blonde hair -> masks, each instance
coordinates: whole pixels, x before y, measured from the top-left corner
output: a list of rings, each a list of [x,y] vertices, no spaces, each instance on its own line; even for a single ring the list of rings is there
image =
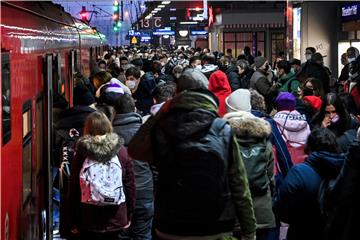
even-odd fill
[[[104,135],[112,132],[112,125],[110,121],[105,114],[99,111],[94,111],[96,112],[91,113],[86,119],[84,127],[84,134],[86,135],[90,135],[94,136],[99,135]]]

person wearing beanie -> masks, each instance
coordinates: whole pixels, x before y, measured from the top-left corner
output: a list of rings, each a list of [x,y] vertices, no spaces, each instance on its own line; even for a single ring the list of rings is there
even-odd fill
[[[219,101],[219,105],[218,112],[221,118],[226,112],[225,104],[225,100],[231,93],[231,88],[227,77],[225,73],[219,70],[218,70],[211,74],[211,75],[209,79],[209,84],[208,89],[217,97]]]
[[[253,201],[256,220],[257,224],[256,239],[269,239],[270,235],[274,233],[276,224],[275,223],[275,217],[272,210],[272,193],[274,193],[275,186],[274,173],[274,160],[273,147],[270,140],[272,132],[271,125],[265,120],[255,116],[249,112],[243,111],[238,111],[225,114],[224,119],[228,120],[233,130],[242,155],[242,158],[247,171],[248,180]],[[250,92],[246,92],[247,103],[250,103]],[[239,92],[237,92],[236,96],[239,96]],[[228,98],[235,97],[233,95]]]
[[[295,111],[296,99],[291,93],[285,92],[281,92],[275,101],[276,107],[278,112],[275,114],[274,119],[281,134],[284,140],[287,144],[288,148],[294,164],[304,161],[306,156],[303,151],[306,143],[307,138],[311,132],[309,124],[307,123],[305,115],[301,114],[296,109]]]
[[[316,111],[320,111],[322,104],[322,99],[320,97],[316,96],[305,96],[303,99],[304,102],[308,102]]]
[[[268,77],[268,71],[270,68],[269,64],[266,58],[265,58],[261,56],[257,56],[254,61],[254,65],[256,70],[252,76],[250,80],[250,88],[255,90],[261,94],[265,99],[268,114],[269,113],[270,113],[272,109],[272,103],[274,99],[278,92],[276,85],[272,85],[272,83],[268,80],[267,75]]]
[[[237,89],[237,90],[231,93],[225,100],[226,111],[229,113],[230,112],[242,111],[249,112],[251,111],[251,101],[250,91],[247,89]]]

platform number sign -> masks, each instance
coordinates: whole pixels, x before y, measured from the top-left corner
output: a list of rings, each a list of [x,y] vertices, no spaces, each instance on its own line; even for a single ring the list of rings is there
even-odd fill
[[[147,19],[140,19],[139,22],[139,29],[149,29],[158,28],[162,28],[163,26],[162,22],[161,17],[153,17],[155,18]]]

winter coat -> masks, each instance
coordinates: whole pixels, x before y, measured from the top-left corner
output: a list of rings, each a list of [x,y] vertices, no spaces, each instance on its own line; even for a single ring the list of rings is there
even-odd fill
[[[293,72],[288,72],[290,73],[286,74],[280,78],[278,82],[281,86],[279,90],[282,92],[289,92],[293,94],[295,96],[297,96],[297,91],[300,84],[295,75]]]
[[[322,179],[333,179],[338,175],[345,160],[345,156],[340,154],[335,154],[327,152],[314,152],[309,155],[305,162],[294,166],[288,173],[280,189],[278,197],[274,205],[274,212],[279,220],[291,224],[288,230],[287,239],[290,240],[317,240],[322,239],[322,233],[325,223],[321,216],[318,200],[318,193]]]
[[[154,90],[156,87],[156,82],[154,76],[151,72],[146,72],[141,79],[137,89],[132,95],[135,100],[136,108],[140,111],[143,116],[149,114],[150,109],[153,104],[153,99],[152,94]]]
[[[217,105],[210,93],[205,92],[191,91],[185,91],[180,94],[165,104],[155,116],[150,117],[143,126],[139,130],[129,144],[129,152],[131,156],[137,159],[142,159],[152,163],[156,166],[160,166],[163,164],[154,156],[167,149],[168,142],[161,142],[158,138],[160,133],[165,132],[174,138],[174,140],[180,138],[184,139],[205,134],[217,114]],[[169,214],[167,209],[162,208],[158,197],[162,195],[161,188],[157,190],[156,198],[155,200],[158,204],[155,209],[155,217],[154,221],[155,227],[164,233],[178,235],[191,236],[195,234],[202,236],[232,231],[234,226],[231,222],[232,216],[235,213],[239,220],[243,233],[249,235],[253,235],[256,227],[251,197],[244,167],[236,140],[233,138],[231,142],[232,150],[229,155],[230,166],[228,176],[233,205],[235,209],[228,212],[228,207],[224,211],[223,219],[204,225],[203,221],[188,226],[188,220],[175,218],[173,214]],[[159,167],[159,184],[161,181],[161,170]],[[155,135],[157,138],[156,142],[154,142]],[[193,217],[189,216],[193,222]]]
[[[254,116],[250,113],[238,111],[238,112],[228,113],[223,117],[229,121],[232,128],[240,145],[245,144],[256,144],[264,142],[267,142],[267,146],[265,154],[266,158],[260,158],[267,161],[265,163],[268,180],[270,184],[267,191],[262,195],[252,195],[257,225],[257,229],[271,228],[275,228],[275,218],[272,209],[272,194],[274,191],[275,186],[274,171],[274,159],[272,145],[270,141],[271,131],[271,126],[267,121]],[[247,171],[247,177],[252,175],[253,173]],[[260,161],[257,165],[263,165]],[[249,177],[250,180],[254,178]]]
[[[296,104],[295,109],[301,114],[305,115],[307,123],[309,124],[311,130],[312,128],[312,124],[311,122],[313,117],[315,113],[315,111],[314,110],[309,108],[309,106],[305,105],[304,101],[301,99],[296,99]]]
[[[153,176],[149,164],[146,162],[137,160],[133,160],[136,186],[136,196],[137,200],[140,199],[144,199],[153,200]],[[124,145],[127,147],[130,141],[140,127],[142,123],[142,116],[136,113],[132,112],[130,113],[120,114],[116,114],[113,123],[113,131],[117,134],[124,139]]]
[[[311,77],[319,79],[321,81],[325,94],[329,93],[330,91],[330,77],[327,71],[324,66],[318,64],[310,61],[307,61],[302,67],[299,74],[299,79],[305,79]]]
[[[291,146],[296,148],[306,144],[307,138],[311,131],[308,123],[307,123],[305,115],[300,114],[297,110],[292,111],[288,111],[284,110],[286,111],[281,111],[275,114],[274,119],[277,124],[279,130],[283,137],[284,141],[289,143]]]
[[[274,120],[274,119],[267,115],[259,111],[252,110],[251,112],[253,115],[264,119],[270,123],[272,130],[272,132],[271,141],[275,149],[276,154],[274,157],[279,168],[275,169],[277,170],[277,174],[281,174],[282,177],[285,177],[287,173],[293,165],[290,154],[287,148],[287,146],[277,126],[277,124]],[[276,184],[276,187],[278,187],[278,184]]]
[[[95,94],[98,103],[105,103],[105,104],[113,106],[114,105],[116,100],[119,95],[124,94],[124,89],[122,88],[122,84],[118,79],[114,78],[112,78],[109,82],[102,85],[98,88]]]
[[[250,80],[254,72],[254,70],[252,69],[248,69],[250,70],[247,70],[241,74],[240,75],[240,88],[242,88],[249,89],[250,87]]]
[[[257,91],[265,98],[265,102],[267,107],[267,111],[269,112],[271,111],[273,102],[278,93],[278,88],[277,90],[276,85],[273,86],[271,82],[267,79],[267,73],[265,73],[260,69],[259,69],[255,71],[250,80],[250,88],[255,90]]]
[[[213,64],[206,64],[202,66],[201,71],[207,78],[208,79],[210,78],[211,74],[218,70],[219,70],[218,66],[217,66]]]
[[[99,140],[98,136],[94,136],[86,135],[80,138],[76,146],[76,154],[71,168],[70,185],[70,193],[69,197],[71,220],[71,227],[79,229],[80,231],[102,233],[106,233],[120,231],[131,219],[135,204],[135,185],[132,161],[128,157],[126,149],[123,146],[123,139],[119,138],[117,134],[113,133],[105,134],[105,139]],[[83,163],[87,157],[96,161],[107,162],[111,160],[117,154],[122,167],[122,171],[124,191],[126,198],[126,202],[119,205],[100,206],[81,203],[81,193],[79,176]]]
[[[231,90],[234,91],[240,88],[241,88],[241,86],[240,77],[238,73],[238,69],[237,66],[232,65],[228,67],[225,72],[227,76],[229,83],[231,87]]]
[[[330,213],[326,223],[325,231],[325,240],[345,240],[352,239],[353,237],[358,235],[358,218],[360,215],[360,204],[359,206],[360,198],[360,167],[359,162],[360,142],[354,141],[349,148],[349,152],[346,159],[343,167],[333,186],[328,189],[327,199],[327,203],[330,209]]]
[[[349,80],[344,83],[344,91],[345,93],[349,93],[352,97],[355,103],[357,112],[360,112],[360,76],[359,76],[354,79],[347,79]]]
[[[226,113],[225,100],[231,93],[231,90],[229,82],[227,78],[226,74],[219,70],[210,75],[208,89],[217,97],[219,101],[219,105],[218,112],[221,117]]]

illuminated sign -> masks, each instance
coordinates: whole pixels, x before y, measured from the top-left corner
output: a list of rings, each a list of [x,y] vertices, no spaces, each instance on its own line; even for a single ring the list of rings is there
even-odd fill
[[[128,35],[131,36],[141,36],[141,32],[136,32],[133,30],[129,30]]]
[[[207,31],[203,30],[193,30],[192,32],[191,30],[191,35],[206,35],[209,33]]]
[[[169,31],[157,31],[153,32],[153,35],[169,35],[170,36],[175,35],[175,31],[171,31],[167,30]]]
[[[360,18],[360,4],[358,3],[355,3],[351,4],[346,4],[342,5],[341,10],[341,19],[344,21],[359,20]]]

